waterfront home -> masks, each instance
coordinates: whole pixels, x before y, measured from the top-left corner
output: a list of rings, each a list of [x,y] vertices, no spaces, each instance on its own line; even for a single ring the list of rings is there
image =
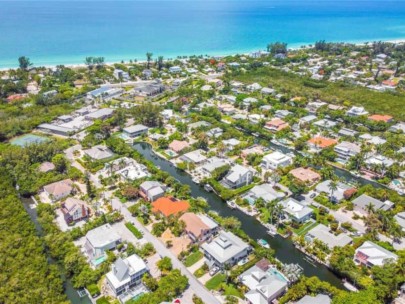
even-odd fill
[[[259,101],[256,98],[252,97],[248,97],[244,99],[243,100],[243,104],[246,108],[250,106],[252,103],[256,103]]]
[[[308,145],[311,151],[314,152],[319,152],[324,149],[331,147],[337,144],[337,140],[320,136],[316,136],[308,140]]]
[[[286,290],[288,286],[288,281],[275,267],[270,267],[269,262],[265,260],[268,263],[259,262],[244,272],[239,277],[239,281],[250,290],[244,296],[248,304],[269,304],[282,295]]]
[[[266,183],[259,185],[255,186],[242,196],[242,199],[246,199],[252,206],[258,199],[263,199],[264,201],[268,203],[269,202],[276,201],[280,200],[286,196],[283,192],[275,190],[273,186],[271,184]]]
[[[401,212],[397,214],[394,216],[394,220],[395,219],[399,226],[401,226],[402,229],[405,233],[405,212]]]
[[[362,215],[366,215],[370,212],[368,210],[368,206],[372,206],[373,210],[376,211],[380,210],[385,211],[392,209],[394,205],[391,201],[387,200],[384,202],[369,196],[365,194],[362,194],[362,195],[353,200],[352,202],[354,206],[354,211]]]
[[[103,108],[98,110],[97,110],[86,115],[85,116],[86,119],[91,121],[98,120],[104,120],[113,116],[114,110],[112,109],[107,108]]]
[[[185,224],[185,231],[189,237],[193,242],[200,243],[205,241],[209,239],[217,233],[219,229],[219,225],[213,220],[209,217],[203,214],[198,214],[187,212],[182,215],[179,219],[179,221],[183,221]]]
[[[134,138],[148,133],[148,127],[141,124],[137,124],[129,127],[124,128],[123,130],[124,134],[125,134],[131,138]]]
[[[392,122],[393,118],[394,117],[387,115],[383,115],[375,114],[370,116],[369,115],[368,119],[377,122],[383,122],[388,123]]]
[[[168,148],[176,153],[179,153],[190,146],[190,144],[186,141],[173,140],[169,145]]]
[[[194,129],[205,127],[207,128],[211,126],[211,123],[204,121],[197,121],[199,122],[192,123],[188,125],[189,132],[190,132]]]
[[[272,132],[277,132],[289,127],[289,124],[283,120],[279,118],[275,117],[277,118],[274,118],[270,121],[266,122],[264,128]]]
[[[245,158],[249,155],[255,154],[259,155],[263,155],[266,150],[268,150],[268,149],[260,145],[254,144],[256,145],[249,146],[251,147],[246,148],[241,151],[241,155],[244,159]]]
[[[262,89],[262,86],[261,85],[257,83],[252,83],[254,84],[247,85],[246,88],[248,91],[253,92],[258,91]]]
[[[364,162],[368,169],[376,166],[380,166],[383,170],[384,169],[388,168],[394,164],[394,160],[393,160],[382,155],[377,154],[375,155],[371,155],[367,157],[364,161]]]
[[[85,201],[83,201],[75,198],[69,197],[61,204],[61,209],[64,216],[64,218],[67,224],[69,224],[73,222],[77,222],[88,217],[90,213],[90,210]]]
[[[389,261],[394,261],[394,262],[398,259],[397,255],[374,243],[370,241],[366,241],[361,246],[356,249],[354,257],[354,261],[356,264],[363,265],[369,267],[378,266],[382,266]]]
[[[208,159],[204,164],[199,167],[200,170],[209,177],[211,177],[211,174],[217,169],[225,166],[229,164],[231,162],[230,161],[225,159],[214,156],[214,157]]]
[[[49,184],[43,187],[44,192],[47,196],[51,202],[55,202],[64,198],[68,196],[72,193],[73,189],[73,181],[70,179],[66,179],[60,181]]]
[[[107,147],[103,145],[96,145],[98,146],[93,146],[92,148],[85,150],[83,150],[84,154],[94,161],[105,160],[114,156],[114,153]]]
[[[276,93],[276,91],[274,89],[265,87],[261,89],[261,94],[264,95],[275,95]]]
[[[331,251],[335,247],[343,247],[351,243],[353,239],[349,235],[345,233],[341,233],[338,235],[336,235],[330,231],[329,227],[322,224],[318,224],[318,225],[311,229],[305,236],[305,240],[308,242],[312,242],[316,239],[324,243]]]
[[[278,168],[282,168],[291,165],[293,162],[293,158],[290,156],[277,151],[270,154],[264,156],[261,163],[261,167],[265,169],[268,169],[275,170]]]
[[[144,274],[148,272],[148,268],[144,261],[143,261],[138,255],[134,254],[124,259],[120,257],[113,263],[111,267],[111,271],[106,274],[106,279],[107,283],[113,292],[116,297],[133,289],[136,286],[142,285],[142,278]],[[148,289],[143,286],[144,292]]]
[[[365,107],[358,107],[354,106],[345,113],[349,116],[364,116],[370,114],[363,108]]]
[[[203,151],[200,149],[199,149],[187,153],[181,156],[180,155],[180,160],[182,160],[184,162],[193,163],[197,165],[200,164],[204,163],[207,159],[207,157],[203,155]]]
[[[226,265],[231,266],[235,265],[239,261],[247,257],[252,250],[251,246],[232,233],[225,231],[221,231],[217,237],[211,241],[207,241],[201,245],[201,248],[207,261],[207,265],[211,268],[215,266],[224,269]]]
[[[337,155],[337,157],[336,161],[345,164],[351,157],[355,156],[361,152],[361,147],[357,144],[345,141],[344,141],[334,146],[334,150]]]
[[[286,118],[287,116],[292,114],[293,113],[287,110],[276,110],[275,113],[275,117],[282,119]]]
[[[173,66],[169,68],[169,72],[175,74],[180,73],[182,72],[182,68],[179,66]]]
[[[187,201],[177,200],[176,198],[172,197],[161,197],[151,203],[152,207],[152,212],[156,214],[157,213],[158,213],[166,217],[168,217],[172,215],[176,216],[187,211],[190,207],[190,205]]]
[[[145,181],[140,185],[139,190],[139,194],[147,200],[151,202],[155,201],[159,198],[164,196],[167,187],[159,182],[155,181]]]
[[[106,260],[106,251],[114,249],[121,242],[121,238],[113,229],[110,224],[106,224],[88,231],[85,237],[85,242],[84,247],[88,257],[93,265],[96,266]]]
[[[328,295],[322,294],[317,294],[316,296],[306,295],[298,301],[294,303],[296,304],[330,304],[332,303],[331,299]]]
[[[232,167],[231,168],[228,173],[223,179],[221,182],[224,186],[229,188],[234,189],[247,185],[249,185],[253,180],[253,176],[257,173],[255,172],[257,171],[252,168],[245,167],[238,164],[237,164]]]
[[[299,167],[301,168],[296,168],[292,170],[289,172],[293,177],[299,181],[300,181],[309,185],[312,185],[317,182],[321,180],[321,176],[316,172],[308,168]]]
[[[299,223],[303,223],[307,221],[311,218],[313,211],[312,209],[308,207],[303,203],[296,200],[292,198],[288,198],[278,203],[280,205],[283,207],[283,212],[286,217],[295,222]]]
[[[341,182],[337,182],[336,184],[336,188],[338,188],[332,190],[330,185],[332,181],[331,180],[327,180],[320,183],[316,186],[316,191],[319,193],[325,193],[331,201],[335,203],[339,203],[343,200],[346,199],[346,200],[350,198],[356,191],[356,189],[348,185]]]

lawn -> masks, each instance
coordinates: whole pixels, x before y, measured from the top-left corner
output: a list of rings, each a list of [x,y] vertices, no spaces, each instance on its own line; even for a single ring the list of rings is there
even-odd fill
[[[208,271],[208,265],[207,267],[204,263],[204,265],[195,271],[194,274],[197,278],[199,278],[206,274]]]
[[[227,275],[219,273],[206,282],[205,286],[206,286],[208,290],[215,290],[219,289],[220,285],[224,282],[225,282],[226,276]]]
[[[128,229],[129,230],[132,232],[137,239],[141,239],[143,237],[141,232],[133,225],[130,223],[125,223],[125,225]]]
[[[309,221],[309,222],[306,223],[299,228],[297,229],[293,229],[294,232],[299,236],[306,234],[308,231],[318,225],[320,223],[314,222]]]
[[[103,296],[96,300],[96,304],[110,304],[110,302]]]
[[[243,295],[237,288],[232,285],[226,285],[225,288],[224,294],[228,296],[235,296],[239,298],[243,298]]]
[[[198,262],[198,261],[202,259],[203,255],[203,253],[199,251],[197,251],[191,254],[185,259],[184,264],[187,267],[189,267],[193,265]]]

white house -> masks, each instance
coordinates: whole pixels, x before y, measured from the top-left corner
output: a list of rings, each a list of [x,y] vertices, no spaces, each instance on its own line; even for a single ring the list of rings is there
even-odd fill
[[[369,113],[363,108],[365,107],[358,107],[354,106],[345,113],[349,116],[359,116],[368,115]]]
[[[248,168],[237,164],[232,167],[228,173],[224,178],[222,181],[222,184],[228,187],[233,189],[238,188],[245,185],[249,185],[253,180],[253,176],[257,173],[256,172],[253,168]]]
[[[129,127],[124,128],[123,130],[126,135],[132,138],[134,138],[142,135],[143,134],[147,134],[148,132],[148,127],[145,126],[141,124],[136,124],[138,125],[133,125]]]
[[[343,141],[335,146],[334,149],[337,155],[337,161],[341,163],[345,163],[352,157],[360,153],[362,148],[358,145],[354,143]]]
[[[363,245],[357,248],[355,252],[354,259],[354,263],[362,265],[369,267],[376,266],[383,266],[386,262],[391,260],[395,262],[399,257],[395,254],[370,241],[365,241]]]
[[[263,157],[261,165],[264,169],[268,169],[275,170],[280,167],[285,167],[291,165],[293,161],[292,157],[291,157],[280,152],[276,151]]]
[[[283,211],[286,216],[292,220],[296,222],[301,223],[305,222],[309,220],[313,212],[313,210],[302,203],[292,198],[288,198],[285,200],[278,203],[283,207]]]
[[[166,190],[166,186],[156,181],[144,181],[140,186],[140,194],[149,201],[152,202],[158,199],[159,198],[164,196]]]

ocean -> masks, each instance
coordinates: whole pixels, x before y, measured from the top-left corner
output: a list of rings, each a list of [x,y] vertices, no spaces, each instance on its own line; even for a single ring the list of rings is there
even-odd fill
[[[265,1],[249,0],[154,0],[102,1],[98,0],[84,1],[33,0],[29,1],[0,1],[0,68],[15,67],[19,56],[28,56],[35,65],[82,64],[86,56],[104,56],[106,63],[132,59],[145,60],[145,52],[152,52],[155,58],[160,55],[169,58],[186,55],[221,55],[246,52],[265,48],[270,41],[286,41],[290,47],[296,47],[306,44],[312,44],[318,40],[358,42],[381,40],[400,40],[405,38],[405,1],[367,0],[358,1],[342,0],[302,0],[298,1],[286,0],[269,0]]]

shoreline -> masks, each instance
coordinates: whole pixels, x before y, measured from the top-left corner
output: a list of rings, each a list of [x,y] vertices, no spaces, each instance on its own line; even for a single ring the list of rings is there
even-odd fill
[[[386,38],[388,39],[361,40],[363,41],[327,41],[325,42],[338,43],[346,43],[364,46],[367,42],[371,43],[376,41],[380,41],[389,43],[400,44],[405,43],[405,38],[392,39]],[[253,52],[264,51],[263,48],[253,48],[249,50],[239,51],[235,51],[212,53],[205,53],[211,57],[223,57],[239,55],[248,55]],[[83,68],[88,66],[84,63],[63,63],[63,59],[59,63],[49,64],[40,64],[36,65],[34,59],[33,62],[35,67],[55,68],[59,65],[63,65],[70,68]],[[311,48],[308,46],[315,44],[316,41],[312,43],[292,43],[288,49],[293,50],[306,49]],[[177,56],[184,56],[188,57],[195,56],[200,56],[203,54],[197,55],[194,54],[190,55],[176,55],[164,56],[171,59],[165,59],[165,61],[170,60],[174,60],[178,59]],[[0,72],[8,71],[10,70],[17,69],[18,65],[17,64],[13,66],[4,67],[0,67]],[[105,65],[113,65],[121,62],[121,60],[114,60],[106,62],[105,61]],[[132,60],[137,60],[136,63],[141,64],[147,61],[143,59],[139,59],[135,56]],[[126,59],[123,63],[128,64],[130,59]],[[17,62],[18,57],[14,60]],[[83,55],[83,59],[87,56]],[[27,54],[26,56],[30,58]],[[158,56],[159,54],[154,55]]]

